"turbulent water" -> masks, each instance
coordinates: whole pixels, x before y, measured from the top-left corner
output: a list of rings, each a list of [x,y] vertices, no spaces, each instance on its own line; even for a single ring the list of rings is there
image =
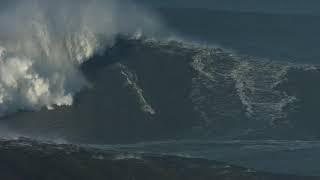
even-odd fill
[[[44,106],[50,109],[57,105],[71,105],[73,101],[73,95],[87,85],[85,79],[81,74],[78,69],[81,64],[95,54],[103,52],[104,49],[113,45],[116,34],[129,34],[133,35],[141,31],[146,32],[158,26],[151,21],[150,15],[146,16],[136,8],[123,3],[119,8],[118,3],[111,1],[102,2],[102,1],[83,2],[79,1],[69,2],[60,1],[53,3],[41,1],[33,1],[31,2],[16,2],[16,6],[1,11],[1,39],[0,48],[1,72],[0,101],[2,105],[0,112],[2,116],[20,110],[37,110]],[[126,10],[126,14],[119,14],[118,10]]]
[[[242,38],[228,42],[232,38],[227,31],[224,46],[231,45],[228,49],[215,44],[224,37],[221,33],[217,41],[207,42],[222,31],[218,30],[203,41],[205,29],[196,42],[191,40],[197,32],[186,26],[185,19],[178,18],[187,11],[161,8],[158,13],[164,13],[163,18],[131,2],[119,1],[96,1],[58,1],[52,4],[46,1],[12,2],[0,12],[0,108],[1,124],[0,157],[6,162],[12,162],[4,177],[18,177],[34,175],[36,171],[23,165],[23,158],[35,166],[42,161],[48,163],[48,169],[55,164],[54,158],[60,158],[66,173],[50,168],[52,173],[61,178],[76,178],[82,176],[74,174],[84,161],[90,162],[82,178],[87,177],[99,170],[105,171],[100,161],[104,162],[106,166],[117,170],[110,174],[98,173],[97,178],[107,177],[118,179],[127,179],[134,178],[147,179],[152,177],[178,179],[186,178],[186,172],[178,169],[190,169],[189,179],[193,179],[201,174],[202,179],[218,178],[281,179],[289,179],[301,177],[283,176],[257,172],[253,169],[271,172],[311,176],[320,176],[318,152],[319,148],[318,110],[320,70],[318,65],[312,57],[317,57],[316,53],[306,57],[307,61],[296,60],[308,52],[294,52],[293,49],[300,46],[288,45],[286,51],[270,49],[270,55],[263,56],[269,52],[260,52],[270,45],[259,42],[266,42],[263,37],[255,41],[256,47],[251,50],[249,46],[237,51],[237,45]],[[207,16],[225,18],[223,22],[242,20],[250,22],[252,17],[269,22],[269,15],[253,13],[236,15],[232,12],[212,12],[208,10]],[[289,30],[288,15],[279,15],[278,25],[287,22]],[[163,22],[168,14],[173,16],[166,26]],[[140,171],[138,167],[149,168],[152,174]],[[19,171],[19,166],[23,175],[15,176],[10,172]],[[29,159],[22,154],[30,153],[33,158]],[[226,25],[214,24],[219,29]],[[114,173],[122,170],[129,174]],[[228,164],[238,165],[246,168],[226,165]],[[49,179],[56,176],[51,177],[37,176]],[[258,33],[251,36],[261,37]],[[271,20],[277,15],[271,14]],[[213,165],[217,169],[212,172]],[[288,60],[292,56],[297,58]],[[13,159],[8,159],[5,154]]]

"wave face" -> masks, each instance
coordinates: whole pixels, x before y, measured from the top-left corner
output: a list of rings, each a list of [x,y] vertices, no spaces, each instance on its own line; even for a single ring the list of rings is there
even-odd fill
[[[119,37],[113,46],[102,55],[96,56],[81,65],[81,71],[92,87],[77,94],[74,105],[66,107],[62,106],[52,110],[43,109],[37,112],[21,112],[7,118],[1,122],[0,136],[9,138],[2,147],[0,138],[0,150],[8,144],[22,144],[18,153],[27,151],[44,153],[53,147],[67,153],[71,148],[77,149],[96,148],[86,155],[100,159],[107,158],[100,153],[110,150],[116,153],[127,152],[134,153],[124,157],[120,155],[117,159],[135,159],[141,157],[141,152],[155,154],[184,155],[190,158],[204,158],[210,160],[216,160],[249,168],[277,173],[319,176],[318,155],[320,147],[319,142],[318,119],[319,115],[317,98],[320,87],[313,84],[320,79],[319,67],[315,65],[281,62],[244,56],[238,56],[220,49],[181,41],[157,41],[143,38],[137,39]],[[40,143],[39,138],[55,140],[54,146]],[[24,135],[33,139],[31,145],[24,139],[12,140]],[[162,156],[159,160],[166,162],[172,162]],[[153,167],[153,164],[146,164],[146,168]],[[47,159],[56,158],[53,153]],[[76,159],[81,158],[75,154]],[[89,166],[89,172],[93,171]],[[70,145],[60,145],[65,143]]]
[[[155,29],[159,27],[152,18],[152,15],[139,8],[128,3],[110,0],[104,1],[95,0],[89,1],[58,1],[54,2],[33,0],[34,1],[14,1],[11,6],[1,11],[0,16],[1,25],[0,32],[0,116],[20,110],[38,110],[44,106],[51,110],[54,106],[71,105],[73,102],[73,95],[88,85],[85,79],[79,71],[79,66],[95,54],[103,52],[105,48],[112,46],[117,35],[119,34],[134,35],[138,32],[155,32]]]

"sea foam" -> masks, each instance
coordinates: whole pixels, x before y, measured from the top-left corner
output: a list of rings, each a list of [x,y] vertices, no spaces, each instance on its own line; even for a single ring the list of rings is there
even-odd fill
[[[136,5],[125,2],[109,0],[104,1],[100,0],[83,1],[79,0],[65,1],[59,0],[54,2],[43,0],[34,0],[32,1],[15,1],[11,3],[11,6],[4,9],[0,12],[0,104],[0,117],[20,110],[38,110],[44,107],[52,110],[55,106],[72,105],[73,101],[73,97],[77,92],[86,87],[88,83],[79,70],[79,66],[97,53],[102,53],[106,48],[111,47],[114,43],[117,35],[121,34],[130,35],[134,35],[138,32],[149,33],[155,32],[160,26],[153,15],[142,8]]]

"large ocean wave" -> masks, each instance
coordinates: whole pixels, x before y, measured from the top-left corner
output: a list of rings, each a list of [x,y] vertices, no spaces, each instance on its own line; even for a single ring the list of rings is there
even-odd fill
[[[51,2],[44,0],[14,1],[0,11],[0,120],[0,156],[7,162],[14,160],[19,164],[29,158],[31,163],[37,163],[39,154],[47,154],[40,157],[41,161],[54,160],[60,156],[64,165],[87,156],[83,162],[111,162],[110,167],[117,161],[142,163],[149,162],[144,167],[155,167],[153,162],[169,162],[164,168],[181,159],[172,156],[184,155],[190,158],[200,157],[210,160],[218,160],[247,167],[275,172],[319,175],[317,166],[309,165],[312,156],[312,164],[317,164],[319,147],[318,94],[320,87],[314,84],[320,80],[319,65],[239,55],[220,47],[188,41],[182,38],[172,38],[171,33],[154,14],[139,6],[124,1],[108,0],[74,0],[66,2],[62,0]],[[254,175],[254,170],[240,168],[240,173]],[[220,173],[229,172],[224,168],[238,170],[232,166],[223,166]],[[31,152],[35,157],[19,158]],[[16,173],[15,168],[9,167],[7,171]],[[88,167],[90,172],[95,172],[95,166]],[[70,161],[64,161],[67,157],[71,157]],[[159,157],[156,161],[152,160],[155,156]]]

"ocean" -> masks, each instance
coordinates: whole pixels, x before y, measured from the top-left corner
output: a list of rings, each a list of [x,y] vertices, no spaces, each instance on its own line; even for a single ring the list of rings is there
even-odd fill
[[[320,150],[319,108],[320,72],[318,46],[320,39],[317,33],[320,29],[320,11],[317,1],[266,1],[259,3],[249,0],[241,2],[227,1],[161,1],[117,1],[109,0],[83,1],[79,0],[50,2],[44,0],[3,2],[4,6],[0,10],[0,160],[3,171],[0,175],[3,179],[202,179],[319,179],[320,174],[318,154]]]

